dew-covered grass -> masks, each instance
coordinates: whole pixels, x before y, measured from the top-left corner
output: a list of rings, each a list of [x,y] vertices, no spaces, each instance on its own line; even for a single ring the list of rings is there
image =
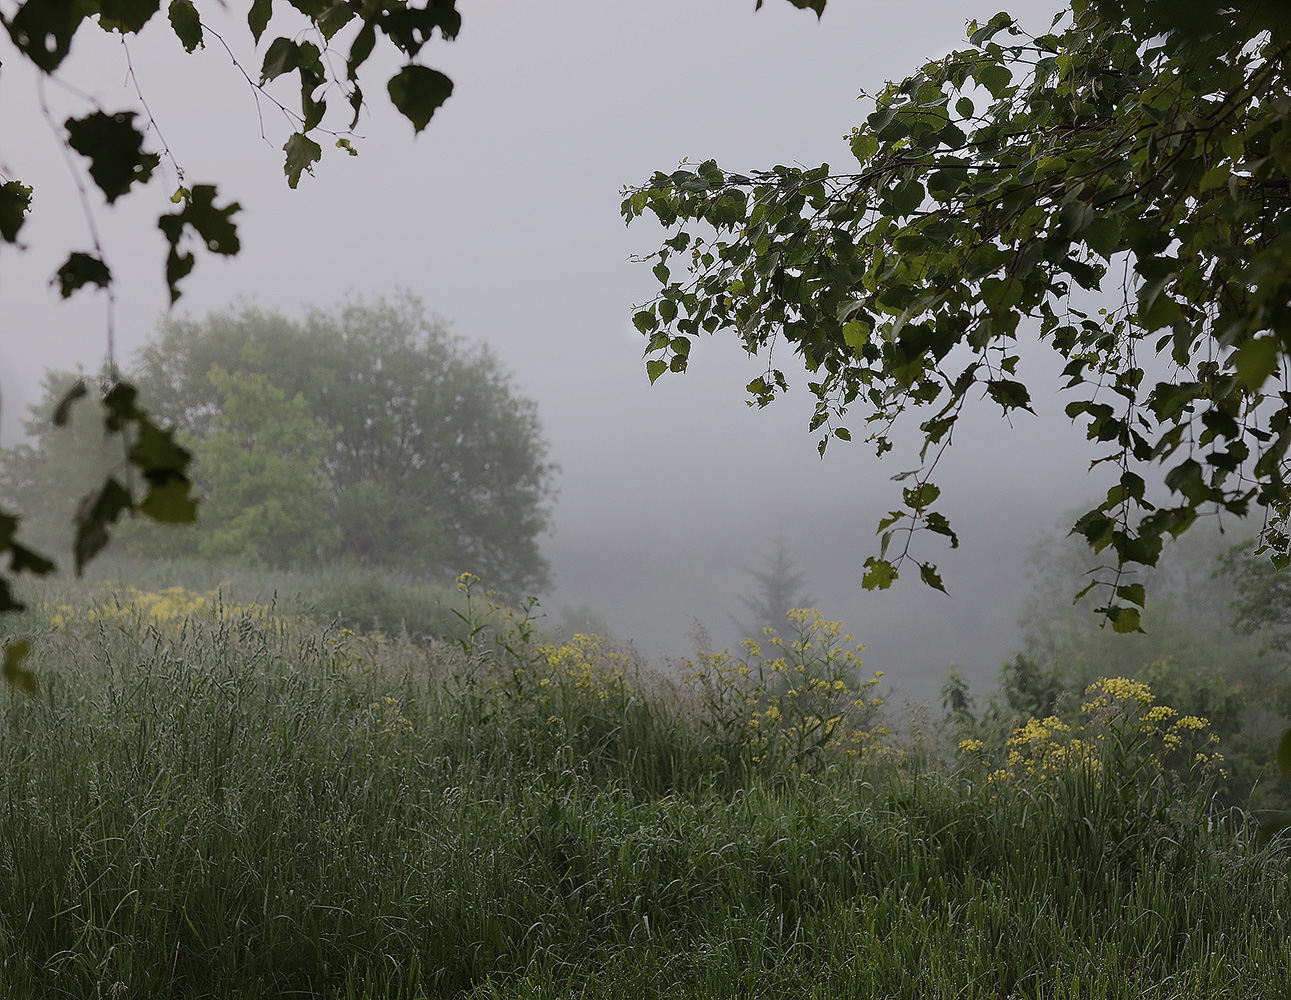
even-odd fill
[[[1258,844],[1240,818],[1210,809],[1202,767],[1174,767],[1166,736],[1199,732],[1161,712],[1116,713],[1139,697],[1135,689],[1104,688],[1079,733],[1042,725],[1013,745],[1014,758],[985,762],[973,746],[946,754],[888,731],[876,678],[861,671],[849,640],[817,617],[802,615],[797,636],[735,656],[705,655],[676,679],[649,672],[629,653],[587,635],[549,646],[521,613],[506,616],[507,627],[439,644],[323,626],[283,606],[222,591],[159,588],[47,596],[18,623],[32,638],[40,694],[0,693],[0,997],[173,998],[703,997],[1104,998],[1283,998],[1291,995],[1291,868],[1281,843]]]

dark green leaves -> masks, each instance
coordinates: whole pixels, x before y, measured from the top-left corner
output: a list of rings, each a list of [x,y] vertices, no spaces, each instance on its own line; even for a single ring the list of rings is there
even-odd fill
[[[321,121],[326,109],[325,102],[315,98],[316,93],[326,82],[326,71],[322,61],[320,50],[311,42],[298,42],[280,36],[273,41],[266,52],[262,68],[261,84],[263,84],[289,72],[298,72],[301,83],[301,109],[303,130],[307,132],[317,126]]]
[[[819,19],[823,14],[828,0],[788,0],[792,5],[799,9],[809,9],[815,12]],[[763,0],[756,0],[755,10],[760,10],[763,5]]]
[[[1139,608],[1124,606],[1111,606],[1099,609],[1113,625],[1113,630],[1117,633],[1142,633]]]
[[[106,264],[96,256],[82,252],[73,252],[56,273],[54,282],[59,286],[61,297],[66,298],[89,282],[105,289],[111,282],[111,274]]]
[[[15,540],[19,524],[19,517],[0,510],[0,554],[9,554],[9,569],[11,573],[27,572],[37,575],[46,575],[52,572],[55,568],[53,563]],[[9,580],[0,575],[0,613],[22,610],[24,606],[14,597]]]
[[[89,173],[110,204],[126,192],[134,182],[146,182],[159,162],[158,154],[142,152],[143,133],[134,126],[135,112],[119,112],[110,115],[102,112],[96,112],[80,119],[69,118],[65,124],[68,134],[68,145],[91,161]]]
[[[5,25],[15,45],[35,66],[46,72],[54,72],[70,50],[73,37],[84,19],[94,12],[94,7],[83,0],[27,0]]]
[[[127,33],[135,33],[141,30],[159,9],[161,0],[98,0],[100,15],[100,24],[104,29]]]
[[[1024,409],[1033,413],[1030,403],[1030,392],[1024,383],[1007,379],[994,379],[988,381],[986,385],[988,395],[1006,411],[1014,409]]]
[[[1245,388],[1257,393],[1270,376],[1280,368],[1282,358],[1279,344],[1271,338],[1259,338],[1247,342],[1237,349],[1231,362]]]
[[[166,276],[172,303],[179,298],[178,282],[192,270],[195,261],[191,252],[180,252],[179,247],[186,231],[191,230],[211,252],[224,255],[235,255],[241,248],[236,226],[231,217],[241,209],[236,201],[219,208],[214,202],[216,191],[213,185],[195,185],[180,211],[163,215],[159,220],[159,226],[170,245],[166,268]]]
[[[200,17],[192,0],[172,0],[168,9],[168,15],[172,28],[187,52],[192,52],[204,44],[202,27]]]
[[[266,40],[258,87],[268,87],[283,75],[299,74],[300,115],[281,105],[297,122],[284,145],[286,178],[291,189],[322,157],[322,146],[314,135],[328,111],[323,95],[329,86],[339,90],[353,111],[352,130],[365,103],[358,73],[383,39],[407,63],[434,37],[454,39],[462,26],[455,0],[424,0],[420,3],[362,4],[346,0],[291,0],[291,6],[311,21],[313,30]],[[196,510],[185,469],[189,456],[117,387],[105,397],[107,430],[131,436],[130,461],[148,487],[143,498],[130,497],[132,479],[109,478],[82,506],[77,519],[75,550],[78,571],[107,541],[112,526],[124,512],[140,512],[154,519],[177,523],[192,521]],[[25,0],[0,11],[0,19],[19,55],[46,75],[59,68],[87,19],[102,30],[130,34],[140,31],[162,8],[161,0]],[[65,120],[66,146],[88,160],[88,175],[110,205],[151,178],[161,157],[144,149],[145,132],[133,111],[97,111]],[[195,244],[223,256],[240,252],[235,202],[217,205],[215,185],[183,186],[183,168],[176,164],[182,183],[171,200],[180,207],[157,220],[168,245],[164,272],[172,303],[180,296],[180,283],[195,268]],[[452,83],[442,72],[410,63],[389,80],[389,98],[419,133],[452,92]],[[52,280],[64,298],[88,286],[109,287],[113,274],[97,246],[93,252],[70,252]],[[33,188],[16,180],[0,180],[0,241],[16,245],[33,203]],[[169,27],[187,53],[203,46],[206,34],[196,0],[167,0]],[[53,566],[12,539],[16,518],[0,512],[0,552],[9,554],[13,571],[45,571]],[[251,0],[246,23],[259,46],[274,15],[272,0]],[[343,73],[324,56],[329,44],[347,24],[356,27]],[[0,575],[0,612],[16,608],[8,578]],[[70,406],[89,392],[83,384],[63,400],[56,416],[65,422]],[[732,195],[725,210],[732,219],[742,215],[739,196]],[[333,133],[337,146],[355,155],[349,136]]]
[[[0,238],[5,242],[14,243],[30,209],[32,189],[17,181],[0,182]]]
[[[309,171],[312,175],[312,164],[320,160],[322,155],[322,150],[320,145],[303,133],[295,133],[288,140],[284,147],[286,154],[285,170],[290,188],[296,189],[302,171]]]
[[[862,583],[863,588],[869,590],[879,590],[888,589],[897,578],[898,574],[893,564],[887,560],[868,556],[864,564],[866,572],[863,574]]]
[[[253,0],[248,15],[248,25],[256,42],[259,43],[265,29],[272,15],[272,0]]]
[[[138,513],[164,523],[191,523],[196,519],[197,503],[191,495],[192,484],[187,474],[192,454],[175,442],[173,429],[163,430],[137,405],[137,391],[127,383],[116,383],[102,397],[104,431],[124,436],[133,442],[126,459],[147,484],[144,496],[139,502],[115,475],[108,477],[102,485],[83,499],[75,516],[74,565],[78,576],[90,560],[107,545],[113,527],[124,513]],[[56,417],[66,421],[68,407],[88,393],[83,383],[78,382],[59,405]]]
[[[1282,69],[1286,55],[1257,19],[1208,19],[1205,33],[1175,33],[1141,4],[1079,4],[1054,22],[1054,33],[1035,38],[1003,14],[969,28],[969,48],[926,64],[875,97],[873,110],[847,139],[856,162],[841,173],[782,165],[743,176],[706,165],[657,172],[622,198],[625,220],[651,214],[671,232],[651,260],[659,295],[635,314],[652,378],[688,364],[678,346],[705,332],[729,330],[751,355],[786,343],[802,357],[816,403],[810,422],[822,450],[845,420],[854,429],[858,406],[880,456],[893,446],[886,428],[922,407],[920,460],[935,466],[964,407],[984,396],[1008,412],[1029,408],[1041,387],[1018,376],[1016,341],[1038,338],[1059,355],[1067,412],[1101,449],[1095,466],[1120,472],[1105,501],[1079,519],[1074,530],[1115,559],[1098,585],[1109,588],[1104,613],[1118,631],[1135,631],[1146,595],[1123,581],[1126,568],[1155,564],[1165,540],[1182,532],[1209,506],[1240,517],[1263,507],[1274,557],[1291,564],[1291,391],[1264,394],[1291,362],[1291,84]],[[881,556],[867,564],[866,586],[889,586],[910,548],[887,557],[895,531],[927,529],[955,540],[947,522],[909,489],[906,511],[881,522]],[[1142,384],[1154,353],[1179,376],[1148,391]],[[784,390],[763,379],[748,386],[760,406]],[[1174,507],[1157,509],[1150,479],[1174,491]],[[1095,318],[1080,291],[1107,293]],[[925,582],[939,584],[935,569],[915,558]]]
[[[75,516],[76,531],[73,546],[75,569],[78,575],[82,573],[86,564],[106,546],[110,537],[110,529],[124,512],[133,509],[133,499],[127,490],[114,478],[110,478],[97,490],[84,499]]]
[[[388,92],[393,105],[413,124],[415,133],[422,131],[430,121],[434,113],[451,95],[453,87],[452,81],[442,73],[425,66],[410,63],[388,80]]]

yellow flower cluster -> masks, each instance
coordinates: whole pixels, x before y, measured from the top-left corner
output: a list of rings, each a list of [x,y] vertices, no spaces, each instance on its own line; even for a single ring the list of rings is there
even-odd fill
[[[685,682],[698,688],[708,728],[724,741],[738,742],[750,763],[780,762],[799,763],[825,750],[870,758],[881,751],[886,730],[874,725],[884,701],[874,693],[883,675],[879,671],[865,679],[861,673],[860,647],[839,623],[828,621],[814,608],[790,611],[790,636],[786,638],[769,628],[763,643],[748,638],[738,659],[728,651],[702,654]]]
[[[1209,721],[1194,715],[1181,715],[1170,706],[1158,705],[1148,685],[1130,678],[1100,678],[1087,688],[1078,720],[1072,725],[1055,716],[1044,719],[1030,719],[1009,738],[1006,766],[991,774],[993,782],[1019,778],[1048,779],[1074,771],[1101,772],[1112,768],[1122,777],[1140,777],[1174,770],[1186,778],[1199,778],[1203,772],[1217,768],[1223,757],[1212,749],[1219,737],[1205,732]],[[966,740],[959,745],[962,752],[978,752],[982,747],[980,741]]]
[[[602,701],[622,692],[625,685],[625,669],[628,665],[628,656],[620,652],[603,650],[600,636],[579,633],[561,646],[543,646],[538,650],[549,672],[539,682],[544,688],[554,684]]]
[[[203,592],[191,591],[179,585],[155,591],[144,591],[133,587],[117,588],[105,582],[98,597],[89,605],[75,605],[64,602],[45,606],[50,626],[55,629],[64,630],[78,623],[113,622],[135,622],[163,629],[177,627],[190,618],[199,618],[215,620],[249,614],[265,617],[271,610],[263,606],[233,604],[224,600],[220,589]]]
[[[390,750],[397,754],[405,753],[407,741],[413,736],[413,724],[404,714],[399,699],[391,696],[386,696],[379,700],[371,702],[361,716],[361,721],[371,729],[375,738],[379,740]]]
[[[585,711],[590,705],[613,701],[626,701],[635,692],[627,678],[632,663],[629,654],[607,648],[603,639],[597,635],[579,633],[561,645],[542,645],[523,667],[517,666],[497,673],[490,687],[494,694],[526,707],[542,706],[544,712],[554,718],[566,711]]]

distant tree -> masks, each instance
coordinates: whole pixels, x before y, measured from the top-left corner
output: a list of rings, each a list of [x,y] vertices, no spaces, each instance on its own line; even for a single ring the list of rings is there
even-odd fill
[[[192,533],[200,555],[207,558],[232,558],[258,565],[282,566],[301,565],[335,552],[341,534],[328,514],[328,485],[323,463],[333,443],[333,433],[311,414],[299,392],[291,400],[262,374],[233,374],[217,366],[207,375],[220,397],[220,409],[201,440],[193,443],[198,483],[205,493],[199,530]]]
[[[1045,718],[1053,714],[1064,689],[1061,673],[1053,664],[1043,666],[1025,653],[1017,653],[1002,665],[1000,672],[999,687],[1005,703],[1017,719],[1024,721],[1029,718]]]
[[[1246,634],[1262,636],[1267,644],[1286,654],[1291,654],[1291,574],[1277,570],[1267,560],[1253,554],[1251,543],[1235,546],[1223,555],[1221,571],[1234,587],[1233,605],[1236,629]]]
[[[547,528],[555,467],[549,462],[535,403],[516,392],[511,376],[485,346],[468,346],[427,315],[418,299],[405,296],[373,303],[351,302],[333,311],[314,310],[301,322],[251,308],[212,314],[201,321],[168,318],[139,356],[136,381],[160,416],[201,440],[219,417],[223,401],[206,374],[216,365],[232,373],[261,375],[291,398],[299,394],[312,418],[337,430],[322,462],[330,494],[327,507],[340,532],[342,549],[364,564],[394,566],[425,573],[473,572],[504,597],[520,598],[546,587],[549,569],[538,548],[538,536]]]
[[[742,636],[760,640],[766,628],[772,628],[783,636],[787,634],[788,616],[791,610],[809,607],[814,600],[803,591],[806,575],[798,570],[786,547],[783,535],[778,535],[774,551],[764,560],[762,569],[746,568],[746,572],[758,582],[756,593],[737,597],[752,616],[748,623],[732,618]]]

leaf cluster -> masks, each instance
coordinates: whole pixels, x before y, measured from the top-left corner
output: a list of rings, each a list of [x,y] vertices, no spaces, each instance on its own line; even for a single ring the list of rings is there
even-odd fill
[[[1102,612],[1118,631],[1137,631],[1144,590],[1122,579],[1127,568],[1155,564],[1165,539],[1184,532],[1204,509],[1266,516],[1265,543],[1286,563],[1291,496],[1285,458],[1291,443],[1291,307],[1291,84],[1287,72],[1291,25],[1277,4],[1237,4],[1232,18],[1177,26],[1188,13],[1137,0],[1075,1],[1043,35],[1029,35],[1008,13],[969,26],[968,44],[875,95],[873,112],[849,136],[848,168],[781,166],[741,175],[709,161],[654,176],[625,193],[621,212],[628,222],[648,213],[674,232],[651,257],[659,294],[633,317],[647,341],[648,375],[685,371],[692,343],[703,332],[730,331],[755,356],[787,343],[808,368],[822,453],[830,439],[851,440],[848,417],[859,412],[879,456],[892,449],[891,427],[908,409],[917,413],[924,444],[901,510],[882,520],[882,552],[867,561],[866,587],[885,588],[895,580],[916,529],[957,541],[929,479],[970,397],[989,399],[1005,414],[1029,410],[1036,389],[1019,371],[1018,339],[1035,333],[1062,358],[1068,416],[1082,422],[1116,479],[1104,500],[1078,518],[1074,530],[1109,561]],[[765,406],[788,388],[783,372],[770,368],[747,386],[752,402]],[[925,582],[941,585],[934,566],[916,559]],[[905,544],[888,554],[894,531],[904,531]]]

